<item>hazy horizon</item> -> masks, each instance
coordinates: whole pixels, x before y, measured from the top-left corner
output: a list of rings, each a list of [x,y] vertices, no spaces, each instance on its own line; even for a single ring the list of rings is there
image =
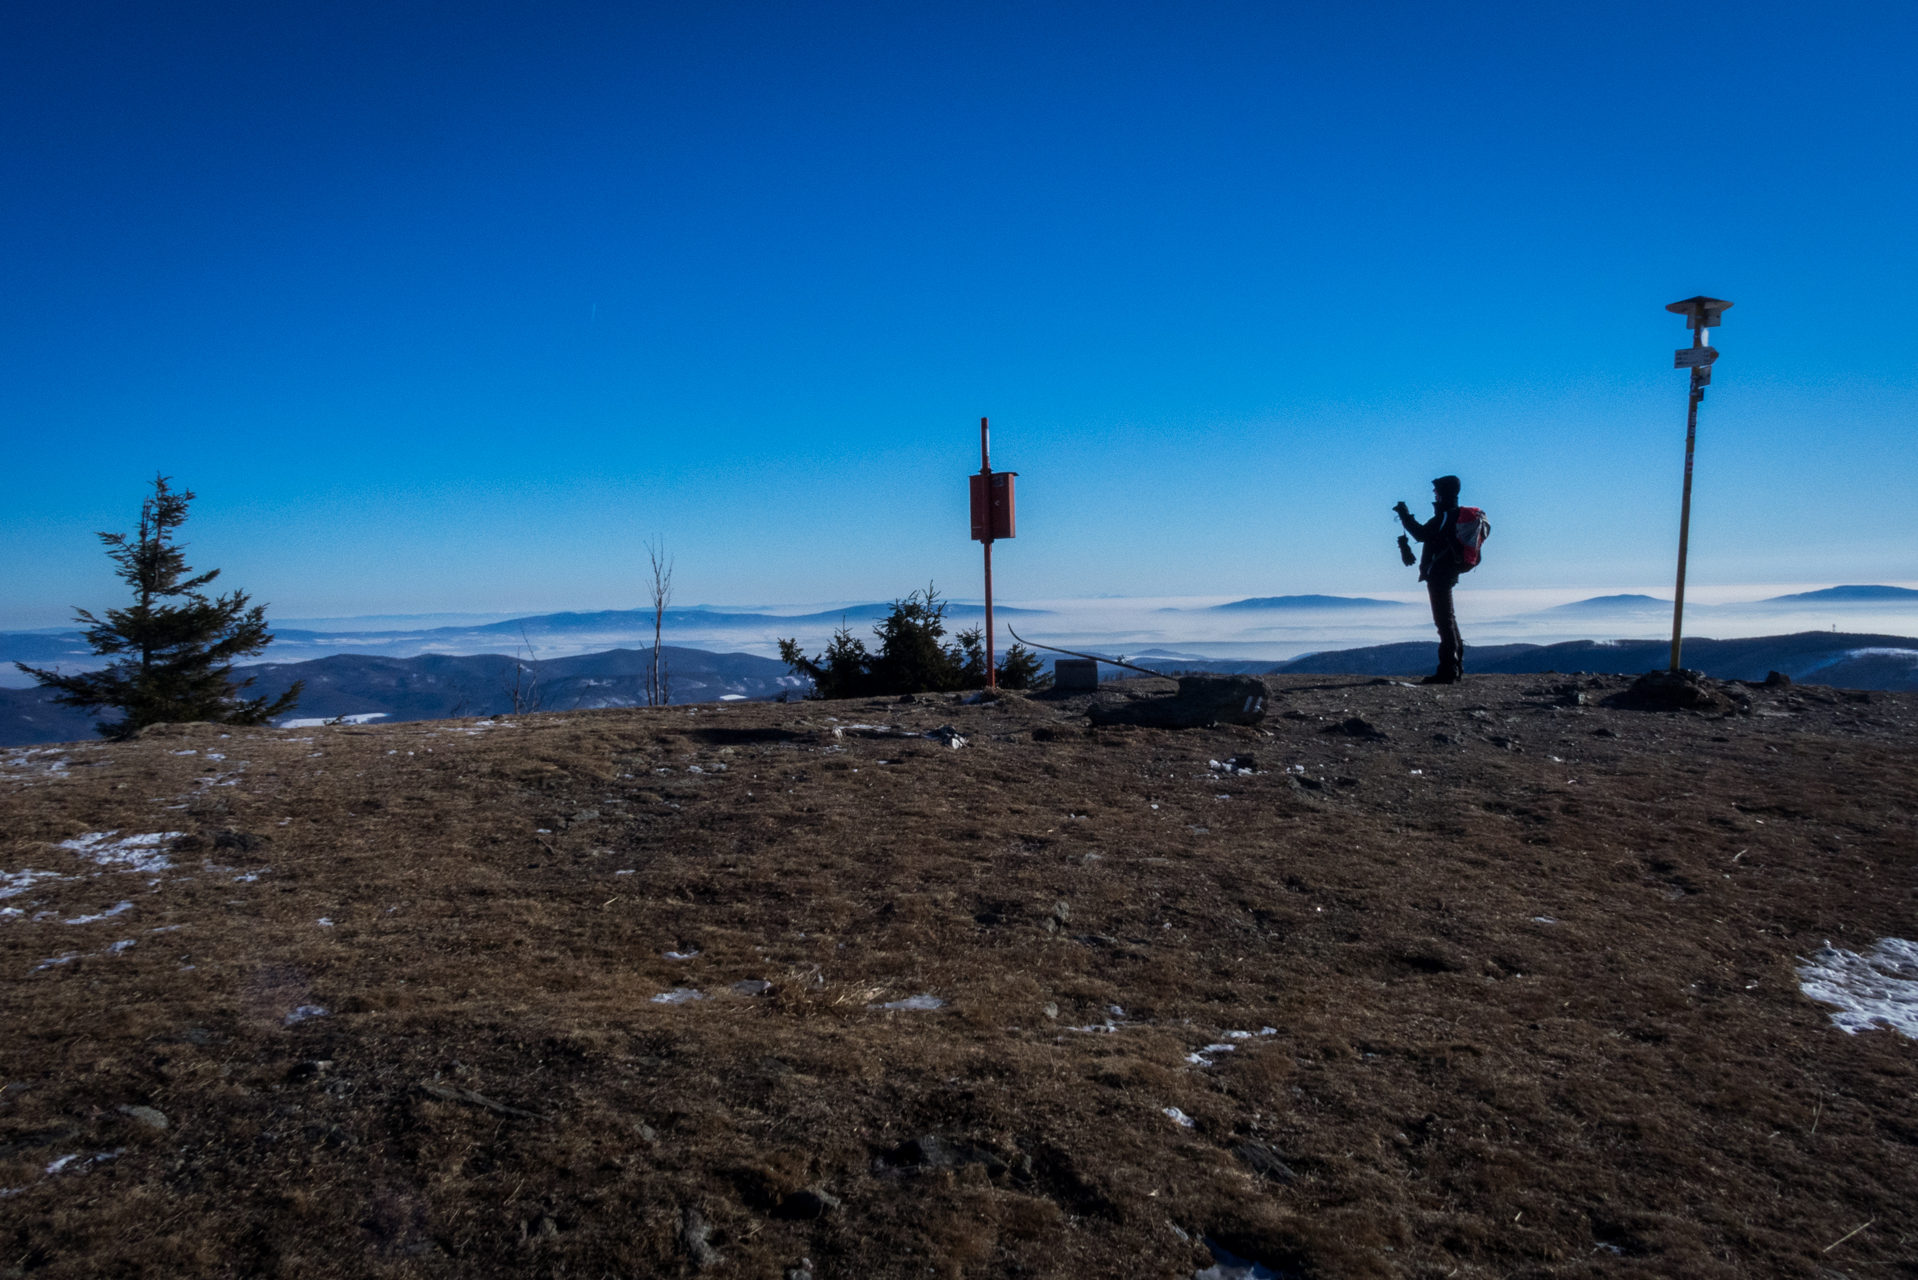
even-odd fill
[[[995,601],[1010,608],[1042,610],[1037,616],[1001,617],[995,630],[1001,650],[1013,642],[1012,629],[1029,641],[1114,655],[1160,650],[1202,658],[1285,661],[1303,654],[1435,638],[1422,591],[1379,593],[1398,606],[1216,611],[1215,607],[1246,596],[1048,598]],[[650,645],[651,627],[639,620],[609,627],[560,630],[531,627],[525,635],[478,632],[487,623],[552,615],[470,614],[446,631],[448,615],[415,615],[411,626],[403,614],[354,619],[273,619],[282,632],[318,632],[317,638],[287,634],[250,662],[293,663],[343,653],[406,658],[430,653],[456,656],[524,650],[541,659]],[[1559,605],[1613,595],[1660,595],[1655,587],[1621,587],[1593,592],[1561,588],[1532,590],[1460,589],[1457,604],[1468,647],[1512,643],[1548,644],[1576,640],[1660,640],[1670,637],[1670,602],[1561,611]],[[1918,600],[1763,604],[1763,598],[1850,584],[1776,583],[1757,590],[1748,585],[1688,587],[1686,633],[1691,638],[1732,639],[1823,630],[1918,639]],[[766,621],[700,624],[681,615],[665,629],[665,644],[776,657],[779,639],[796,638],[811,652],[823,648],[835,627],[831,609],[872,606],[882,600],[709,607],[720,613],[764,614]],[[8,664],[0,673],[0,687],[23,687],[31,681]],[[852,617],[847,624],[862,638],[871,633],[871,621]],[[977,623],[977,614],[952,625],[953,632]],[[1918,582],[1858,584],[1918,588]],[[301,621],[334,623],[329,627],[300,627]],[[596,614],[602,610],[582,609],[551,613]]]

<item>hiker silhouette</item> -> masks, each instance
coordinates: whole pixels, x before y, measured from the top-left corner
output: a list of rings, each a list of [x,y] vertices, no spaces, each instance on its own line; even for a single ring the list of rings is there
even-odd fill
[[[1424,684],[1451,684],[1462,679],[1463,644],[1453,601],[1453,591],[1461,574],[1469,568],[1455,530],[1458,517],[1461,482],[1457,476],[1446,475],[1433,480],[1434,518],[1422,523],[1416,520],[1403,500],[1393,507],[1408,535],[1423,545],[1419,561],[1419,578],[1427,587],[1434,622],[1439,634],[1438,671],[1422,680]]]

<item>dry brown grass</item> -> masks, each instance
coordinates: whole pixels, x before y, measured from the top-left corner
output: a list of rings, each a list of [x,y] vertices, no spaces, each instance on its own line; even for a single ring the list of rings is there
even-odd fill
[[[1,904],[24,911],[0,924],[1,1069],[0,1276],[641,1276],[691,1274],[687,1212],[710,1224],[716,1275],[777,1276],[807,1256],[820,1276],[1190,1276],[1206,1235],[1302,1275],[1351,1277],[1910,1275],[1917,1269],[1913,1045],[1887,1032],[1847,1037],[1796,990],[1794,956],[1913,933],[1913,707],[1907,695],[1760,694],[1758,716],[1716,720],[1553,705],[1547,677],[1484,677],[1451,691],[1306,677],[1277,682],[1267,731],[1084,730],[1084,701],[711,707],[262,733],[179,726],[132,743],[6,757],[0,870],[60,872]],[[100,871],[57,842],[100,831],[186,833],[161,872]],[[968,731],[965,749],[835,728],[830,719]],[[1186,1056],[1229,1032],[1265,1029],[1201,1067]],[[1224,778],[1206,762],[1247,751],[1262,772]],[[920,993],[946,1001],[936,1012],[878,1008]],[[945,1140],[946,1165],[904,1146],[925,1134]],[[1386,736],[1326,732],[1356,714]],[[652,999],[685,984],[707,998],[671,1006]],[[132,1105],[164,1112],[164,1131],[120,1111]],[[1284,1163],[1255,1171],[1253,1142]]]

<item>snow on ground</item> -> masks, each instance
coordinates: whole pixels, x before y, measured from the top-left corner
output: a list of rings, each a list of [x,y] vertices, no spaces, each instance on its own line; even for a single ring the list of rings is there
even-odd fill
[[[896,1001],[881,1004],[875,1007],[888,1010],[905,1011],[927,1011],[936,1010],[944,1006],[945,1002],[942,998],[927,994],[919,994]]]
[[[1214,1258],[1214,1265],[1195,1273],[1193,1280],[1280,1280],[1280,1274],[1257,1262],[1241,1258],[1208,1239],[1206,1244]]]
[[[67,920],[63,922],[70,925],[77,925],[93,923],[117,916],[128,910],[132,909],[134,905],[131,901],[123,901],[100,913],[84,915]]]
[[[161,849],[186,833],[179,832],[150,833],[117,838],[120,832],[114,831],[88,833],[60,843],[58,847],[67,849],[109,870],[148,872],[169,869],[174,865]]]
[[[1798,969],[1803,992],[1814,1001],[1838,1007],[1831,1017],[1834,1024],[1849,1034],[1881,1028],[1893,1030],[1910,1039],[1918,1039],[1918,944],[1898,938],[1883,938],[1865,955],[1826,945]]]
[[[299,729],[321,727],[340,724],[364,724],[383,718],[388,718],[389,713],[375,712],[371,713],[358,713],[332,718],[290,718],[275,722],[275,727],[285,729]]]
[[[30,890],[37,882],[47,880],[58,880],[72,878],[48,871],[39,871],[28,868],[14,873],[0,872],[0,899],[15,897]]]

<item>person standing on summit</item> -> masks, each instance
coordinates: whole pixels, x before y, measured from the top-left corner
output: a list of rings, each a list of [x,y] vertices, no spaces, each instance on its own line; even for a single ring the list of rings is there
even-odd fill
[[[1404,501],[1397,502],[1394,510],[1409,535],[1422,544],[1418,578],[1427,584],[1433,619],[1440,636],[1438,671],[1421,682],[1428,684],[1452,684],[1462,679],[1463,644],[1454,606],[1453,591],[1461,574],[1470,568],[1457,532],[1461,483],[1459,477],[1448,475],[1433,480],[1435,516],[1424,523],[1417,522]]]

